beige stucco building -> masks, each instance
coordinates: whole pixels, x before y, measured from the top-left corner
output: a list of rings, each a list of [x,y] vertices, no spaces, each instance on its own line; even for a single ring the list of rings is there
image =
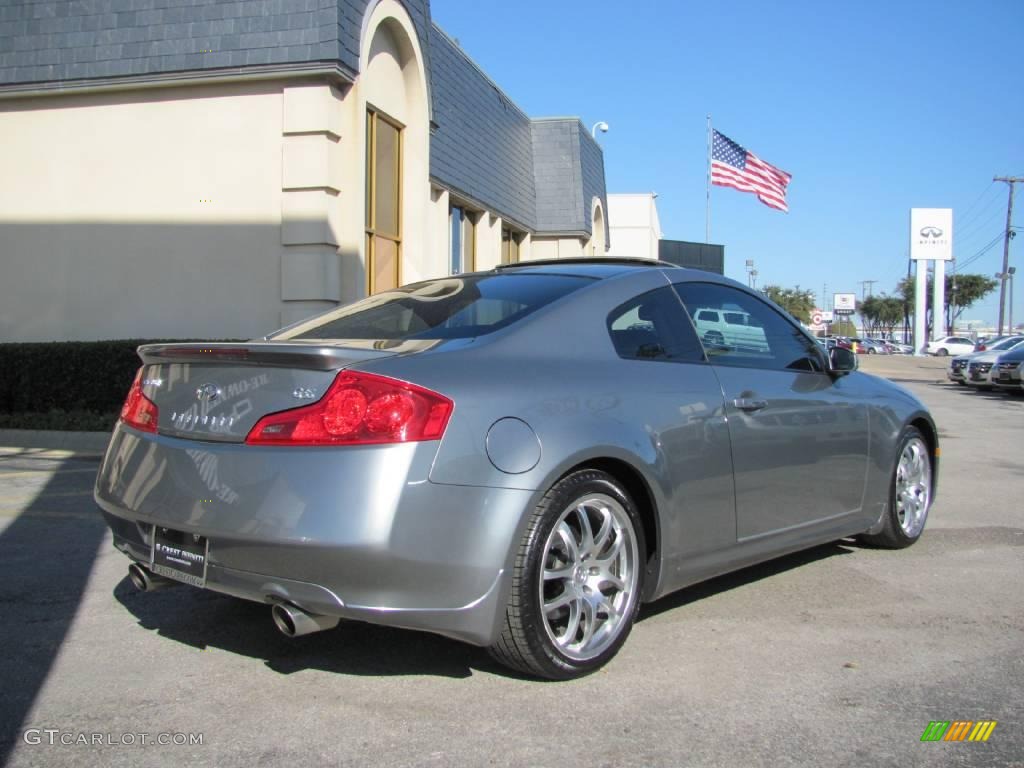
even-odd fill
[[[57,0],[24,5],[24,19],[5,11],[0,49],[0,342],[116,338],[249,338],[343,302],[400,284],[516,260],[606,253],[608,220],[602,151],[576,118],[529,119],[429,18],[428,0],[341,0],[326,10],[277,12],[264,0],[110,12],[111,3]]]

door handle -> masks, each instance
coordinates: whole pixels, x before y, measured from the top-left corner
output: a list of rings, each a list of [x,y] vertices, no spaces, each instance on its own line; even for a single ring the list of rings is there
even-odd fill
[[[733,400],[733,404],[737,409],[749,412],[754,412],[762,409],[767,406],[767,401],[754,399],[738,398]]]

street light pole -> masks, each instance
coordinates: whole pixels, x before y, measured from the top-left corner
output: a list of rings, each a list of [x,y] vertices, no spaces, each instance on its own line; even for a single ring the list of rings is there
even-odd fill
[[[999,312],[998,335],[1002,335],[1004,327],[1004,315],[1006,300],[1007,279],[1009,278],[1009,245],[1013,236],[1012,225],[1012,216],[1015,186],[1016,183],[1024,182],[1024,177],[994,177],[993,181],[1002,181],[1007,183],[1009,187],[1009,192],[1006,225],[1004,236],[1004,250],[1001,274]]]
[[[593,125],[591,130],[592,138],[596,138],[596,133],[599,129],[602,133],[606,133],[609,129],[609,126],[607,122],[603,121],[598,121]]]

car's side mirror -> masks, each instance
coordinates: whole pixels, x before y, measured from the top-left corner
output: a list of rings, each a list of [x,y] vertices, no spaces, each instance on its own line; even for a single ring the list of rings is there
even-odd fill
[[[844,375],[858,369],[859,361],[857,355],[851,350],[836,346],[829,351],[830,366],[831,372],[838,375]]]

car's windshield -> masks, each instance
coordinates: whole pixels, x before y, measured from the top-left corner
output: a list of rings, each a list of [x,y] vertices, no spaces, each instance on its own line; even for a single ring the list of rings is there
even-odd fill
[[[269,338],[277,340],[348,339],[402,340],[468,338],[484,335],[514,323],[540,308],[592,282],[593,278],[566,275],[490,273],[432,280],[377,294],[328,312],[273,334]]]

